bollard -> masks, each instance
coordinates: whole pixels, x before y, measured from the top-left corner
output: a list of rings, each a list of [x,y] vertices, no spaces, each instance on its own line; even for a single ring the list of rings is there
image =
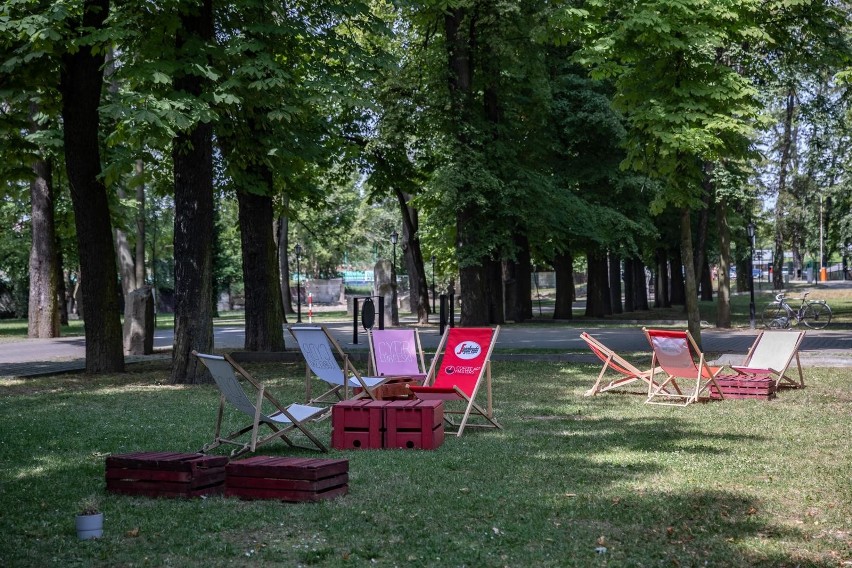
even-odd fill
[[[441,294],[439,297],[439,335],[443,336],[446,325],[447,313],[447,298],[446,294]]]
[[[358,329],[359,315],[358,302],[359,298],[353,296],[353,344],[358,345]]]

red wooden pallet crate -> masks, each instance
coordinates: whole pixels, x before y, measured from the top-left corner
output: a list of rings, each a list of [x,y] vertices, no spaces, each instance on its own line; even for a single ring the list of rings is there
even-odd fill
[[[384,413],[383,408],[384,402],[367,400],[350,400],[339,402],[332,407],[332,447],[336,449],[380,449],[382,445],[382,433],[384,429]]]
[[[444,440],[444,420],[443,403],[439,400],[411,400],[409,401],[395,401],[389,402],[384,406],[385,412],[385,429],[384,448],[421,449],[434,449],[440,446]]]
[[[229,459],[224,456],[207,456],[200,454],[190,454],[171,452],[138,452],[107,457],[105,475],[107,490],[114,493],[155,497],[194,497],[204,495],[222,493],[224,489],[225,467]]]
[[[225,487],[225,496],[234,496],[244,499],[273,499],[296,502],[315,501],[333,498],[348,493],[348,459],[287,458],[260,456],[255,456],[247,459],[231,462],[226,469],[227,473]]]
[[[723,376],[715,378],[719,388],[711,384],[710,389],[710,394],[711,398],[717,399],[721,398],[719,390],[724,398],[737,399],[752,398],[764,400],[768,400],[776,397],[776,383],[774,379],[769,376],[763,375],[757,375],[750,377],[743,377],[739,375],[733,376]]]

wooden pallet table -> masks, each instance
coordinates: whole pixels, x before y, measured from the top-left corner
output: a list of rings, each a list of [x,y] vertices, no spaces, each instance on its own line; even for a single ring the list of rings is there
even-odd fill
[[[213,494],[220,494],[224,491],[225,467],[229,460],[224,456],[206,456],[202,454],[193,454],[170,452],[137,452],[106,457],[105,479],[107,491],[120,494],[156,497],[194,497]]]
[[[415,449],[434,449],[440,446],[444,440],[444,420],[443,403],[439,400],[408,400],[388,402],[384,407],[385,413],[384,448]]]
[[[384,402],[360,399],[339,402],[332,407],[332,447],[340,450],[355,449],[382,449],[384,426]]]
[[[714,385],[710,384],[710,397],[714,399],[722,398],[719,392],[720,390],[725,399],[745,399],[747,398],[765,400],[770,400],[776,396],[776,380],[769,376],[756,375],[748,377],[744,377],[740,375],[724,376],[716,377],[715,381],[719,386],[718,390]]]
[[[226,468],[225,495],[238,497],[242,499],[272,499],[293,502],[309,502],[330,499],[346,494],[348,490],[348,459],[290,458],[262,456],[255,456],[246,459],[230,462]]]

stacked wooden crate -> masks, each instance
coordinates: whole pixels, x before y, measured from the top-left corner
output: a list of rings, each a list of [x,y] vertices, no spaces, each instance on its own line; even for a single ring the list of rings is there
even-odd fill
[[[170,452],[137,452],[107,457],[105,474],[107,490],[114,493],[160,497],[195,497],[203,495],[218,494],[224,492],[225,467],[229,460],[224,456],[215,456]]]
[[[348,492],[348,459],[285,458],[281,457],[255,456],[245,459],[232,462],[227,466],[225,495],[238,497],[244,499],[272,499],[295,502],[316,501],[338,497]]]

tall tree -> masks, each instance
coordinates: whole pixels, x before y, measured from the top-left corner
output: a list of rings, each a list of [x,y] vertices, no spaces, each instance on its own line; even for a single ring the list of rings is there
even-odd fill
[[[105,28],[110,6],[108,0],[85,0],[80,15],[73,16],[69,26],[75,47],[62,55],[59,90],[62,98],[62,113],[67,175],[71,190],[81,267],[81,277],[86,339],[86,372],[93,373],[124,371],[118,286],[109,208],[105,185],[101,179],[101,161],[99,134],[99,109],[103,84],[104,49],[99,38]]]

